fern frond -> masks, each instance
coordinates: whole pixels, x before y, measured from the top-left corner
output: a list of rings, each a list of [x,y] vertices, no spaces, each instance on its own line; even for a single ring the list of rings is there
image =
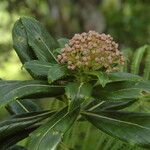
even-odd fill
[[[135,74],[139,74],[139,70],[141,62],[145,52],[146,52],[146,50],[148,47],[148,45],[145,45],[136,50],[133,56],[131,67],[131,73]]]
[[[150,80],[150,46],[148,46],[147,49],[147,54],[145,60],[145,66],[143,76],[145,80]]]

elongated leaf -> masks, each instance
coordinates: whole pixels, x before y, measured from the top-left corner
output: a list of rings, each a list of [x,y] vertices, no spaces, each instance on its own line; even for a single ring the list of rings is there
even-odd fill
[[[9,148],[7,149],[10,150],[27,150],[25,147],[17,145],[15,145]]]
[[[98,83],[103,87],[108,83],[120,81],[139,81],[143,80],[141,76],[140,78],[140,76],[129,73],[121,72],[115,72],[107,74],[99,71],[95,71],[93,72],[88,72],[87,74],[96,76],[98,79]]]
[[[57,61],[53,53],[53,50],[57,48],[58,48],[59,44],[58,43],[48,32],[38,21],[32,18],[22,17],[21,19],[22,23],[25,28],[27,34],[28,40],[29,45],[32,47],[35,53],[39,60],[43,61],[54,62],[52,61],[57,62]]]
[[[26,128],[20,132],[22,133],[20,134],[18,134],[18,132],[12,135],[13,136],[9,136],[9,138],[5,141],[2,143],[1,144],[3,145],[0,145],[0,149],[2,150],[6,150],[15,144],[24,139],[28,137],[30,135],[28,134],[32,132],[40,126],[39,122],[38,125],[33,125],[31,126],[32,127]]]
[[[136,74],[138,74],[139,73],[140,63],[145,52],[148,47],[148,45],[144,45],[146,46],[143,46],[136,50],[136,51],[133,57],[131,67],[131,73]]]
[[[40,78],[47,78],[49,69],[51,68],[51,66],[55,65],[51,63],[50,63],[37,60],[33,60],[33,61],[26,62],[24,66],[25,68],[31,72],[36,76]]]
[[[15,145],[9,148],[7,149],[10,150],[28,150],[26,148],[22,146]]]
[[[142,89],[148,93],[150,92],[150,81],[142,81],[137,83],[133,86],[133,87]]]
[[[142,97],[143,96],[145,95],[142,94],[143,90],[142,89],[134,88],[129,88],[127,89],[122,89],[114,91],[110,91],[104,90],[100,92],[99,93],[97,89],[95,92],[94,90],[93,97],[99,99],[106,101],[116,101],[131,99],[138,99]]]
[[[86,83],[70,82],[72,83],[68,83],[65,88],[66,94],[70,101],[69,105],[69,109],[72,109],[78,107],[76,106],[80,106],[83,101],[91,96],[92,88],[92,86],[90,84]]]
[[[13,45],[14,48],[20,59],[23,64],[28,61],[35,59],[36,59],[35,55],[33,53],[32,49],[29,47],[28,42],[27,35],[24,27],[21,21],[21,19],[19,19],[15,24],[12,31]]]
[[[148,46],[147,50],[147,54],[145,59],[145,63],[144,74],[143,76],[145,80],[150,80],[150,46]]]
[[[36,123],[39,122],[48,117],[49,117],[55,113],[53,112],[48,112],[43,111],[39,112],[36,112],[28,113],[20,115],[13,116],[13,117],[7,120],[0,123],[0,148],[6,147],[16,143],[17,142],[23,138],[27,137],[29,134],[31,132],[39,126],[40,125],[32,126]],[[19,134],[20,133],[22,134]]]
[[[138,82],[119,82],[116,84],[115,82],[113,83],[108,84],[103,88],[99,86],[95,87],[93,90],[92,96],[97,99],[100,99],[106,101],[117,101],[131,99],[138,99],[142,97],[144,97],[150,95],[150,82],[148,81],[142,81]]]
[[[86,110],[91,111],[110,110],[120,110],[130,106],[131,105],[135,102],[135,100],[131,100],[118,102],[101,101],[97,100],[94,100],[90,102],[90,103],[83,108]]]
[[[116,73],[112,73],[108,74],[109,79],[110,81],[108,82],[121,81],[141,81],[142,80],[142,76],[141,78],[140,76],[129,73],[121,72],[114,72]]]
[[[90,97],[91,96],[92,86],[90,84],[86,83],[76,83],[78,82],[74,83],[76,82],[70,82],[72,83],[68,83],[65,88],[67,96],[72,99],[79,98],[79,99],[86,98]]]
[[[68,112],[68,108],[64,108],[56,114],[52,116],[48,122],[37,130],[31,134],[30,141],[29,139],[28,149],[31,150],[40,150],[44,148],[45,149],[56,149],[56,148],[61,140],[61,137],[62,139],[64,133],[70,128],[76,119],[78,115],[79,111],[79,108],[77,108],[74,110],[70,112]]]
[[[130,72],[129,66],[128,66],[130,61],[128,60],[131,58],[132,58],[134,51],[133,49],[129,48],[124,48],[126,49],[122,49],[123,55],[124,55],[126,59],[125,60],[125,64],[121,67],[123,67],[122,70],[122,71],[126,72]]]
[[[144,92],[140,89],[134,88],[130,88],[128,89],[123,89],[116,91],[108,93],[109,92],[103,93],[103,94],[102,98],[106,100],[119,101],[117,100],[124,99],[137,99],[141,97],[142,96],[142,92]]]
[[[41,109],[39,105],[36,103],[32,101],[34,100],[28,99],[24,99],[22,100],[17,100],[9,105],[8,107],[8,111],[9,110],[11,114],[22,114],[27,112],[31,112],[40,111]]]
[[[51,66],[48,72],[48,82],[51,83],[65,76],[66,74],[67,76],[67,71],[65,66],[62,66],[58,64],[54,64],[56,65]]]
[[[89,121],[95,126],[99,129],[108,134],[119,139],[127,142],[131,144],[132,145],[136,144],[138,145],[149,149],[150,147],[150,114],[142,113],[134,113],[126,112],[108,111],[101,111],[97,113],[89,112],[87,112],[83,114],[85,118]]]
[[[2,107],[15,100],[17,100],[23,98],[33,98],[31,97],[37,98],[50,96],[51,97],[63,94],[64,92],[64,88],[61,86],[53,85],[49,85],[45,82],[39,81],[34,80],[36,81],[15,81],[17,82],[11,81],[0,81],[0,107]]]
[[[109,81],[108,75],[105,73],[98,71],[93,71],[91,72],[87,72],[87,74],[94,76],[96,76],[98,79],[98,83],[103,86],[101,87],[104,87]]]

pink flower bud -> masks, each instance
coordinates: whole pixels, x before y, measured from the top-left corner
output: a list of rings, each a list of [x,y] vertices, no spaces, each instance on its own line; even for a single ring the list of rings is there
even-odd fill
[[[74,58],[78,60],[78,59],[81,57],[77,56]]]
[[[71,38],[73,39],[69,40],[69,44],[66,44],[64,48],[61,51],[61,55],[58,55],[57,58],[60,63],[65,63],[68,65],[68,69],[74,70],[75,69],[79,69],[84,70],[88,69],[95,70],[98,68],[97,66],[105,67],[106,68],[106,72],[110,72],[118,69],[112,68],[113,64],[118,64],[118,65],[122,64],[123,65],[125,60],[124,59],[123,55],[118,49],[118,44],[114,42],[112,37],[109,35],[104,34],[100,34],[94,31],[89,31],[88,33],[76,34]]]
[[[71,65],[73,63],[70,61],[68,61],[68,65]]]
[[[60,55],[57,56],[58,60],[59,60],[63,57]]]
[[[83,57],[83,61],[87,61],[87,57]]]
[[[71,70],[75,70],[75,66],[74,65],[70,67]]]
[[[100,60],[97,56],[95,59],[96,62],[99,62]]]
[[[90,64],[87,62],[85,62],[85,65],[88,66]]]

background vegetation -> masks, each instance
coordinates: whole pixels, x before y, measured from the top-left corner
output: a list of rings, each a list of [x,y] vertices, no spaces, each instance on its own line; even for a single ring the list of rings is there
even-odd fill
[[[20,0],[1,0],[0,3],[0,78],[7,79],[27,79],[32,78],[21,68],[21,64],[16,54],[13,50],[11,34],[12,27],[15,21],[21,16],[29,16],[34,17],[42,23],[48,30],[51,34],[57,37],[65,37],[70,38],[74,33],[87,31],[90,30],[95,30],[101,33],[104,32],[112,35],[115,39],[120,45],[120,49],[124,51],[124,52],[128,58],[127,65],[125,69],[129,72],[135,73],[143,75],[144,69],[148,65],[145,65],[145,60],[148,60],[150,55],[150,48],[143,48],[143,50],[135,51],[141,46],[150,44],[150,20],[149,22],[150,14],[149,12],[150,8],[150,0]],[[103,150],[115,149],[130,149],[137,150],[141,148],[132,147],[127,145],[122,142],[119,142],[102,133],[101,135],[97,134],[97,130],[95,128],[91,128],[91,125],[87,124],[86,125],[82,123],[72,129],[75,134],[71,136],[70,134],[66,135],[65,141],[71,148],[87,150],[88,149],[92,149],[94,144],[97,150],[100,148]],[[141,100],[141,104],[137,104],[137,108],[132,108],[132,110],[137,109],[141,111],[149,111],[148,103],[143,104]],[[135,55],[140,57],[136,57],[139,62],[137,70],[127,67],[134,63],[131,58]],[[4,119],[4,116],[8,115],[5,110],[0,112],[0,119]],[[47,102],[48,106],[53,105],[48,102],[44,101],[43,107],[47,107]],[[59,107],[59,103],[54,106]],[[146,80],[150,78],[145,76]],[[81,140],[84,141],[80,144]],[[92,133],[91,137],[89,135]]]

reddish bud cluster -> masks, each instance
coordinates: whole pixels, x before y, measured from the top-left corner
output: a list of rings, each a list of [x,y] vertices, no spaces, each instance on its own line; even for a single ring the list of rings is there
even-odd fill
[[[118,44],[114,42],[112,37],[109,35],[104,34],[100,34],[94,31],[89,31],[88,33],[76,34],[74,36],[70,41],[69,39],[69,43],[65,45],[65,46],[61,51],[61,53],[57,58],[60,63],[67,63],[68,67],[68,69],[75,70],[75,69],[90,70],[97,70],[101,68],[105,68],[106,72],[118,71],[116,70],[120,69],[116,66],[119,64],[123,65],[124,63],[124,58],[122,54],[118,49]]]

